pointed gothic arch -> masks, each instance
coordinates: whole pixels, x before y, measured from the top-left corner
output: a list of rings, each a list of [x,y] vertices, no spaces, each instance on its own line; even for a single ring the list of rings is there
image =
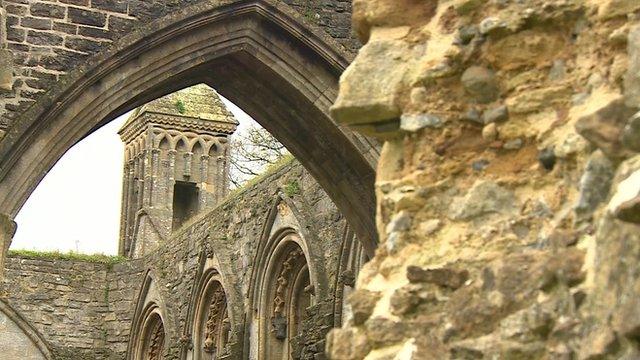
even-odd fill
[[[44,359],[49,360],[53,358],[46,341],[39,331],[30,324],[12,307],[2,299],[0,299],[0,344],[3,344],[2,353],[6,356],[19,355],[21,359],[36,360]],[[9,337],[4,340],[3,336]]]
[[[271,209],[267,215],[258,247],[254,258],[249,295],[251,312],[247,315],[248,330],[253,334],[245,334],[245,348],[250,348],[250,357],[260,360],[287,359],[300,351],[298,340],[307,307],[315,304],[316,300],[328,297],[328,284],[322,259],[309,255],[322,253],[316,246],[317,240],[308,230],[308,226],[293,201],[284,194],[278,194],[275,198]]]
[[[378,155],[377,144],[331,121],[328,110],[337,93],[338,78],[349,62],[351,57],[336,43],[279,0],[211,0],[186,9],[179,14],[170,15],[120,39],[108,50],[95,56],[83,66],[74,70],[18,118],[0,143],[0,211],[13,218],[43,177],[69,148],[93,131],[118,116],[155,98],[198,83],[206,83],[240,106],[280,140],[300,161],[317,180],[341,210],[363,242],[369,254],[373,254],[377,239],[374,217],[375,203],[373,187],[375,175],[374,166]]]
[[[166,326],[165,328],[166,313],[164,301],[151,270],[148,270],[145,276],[144,281],[137,298],[136,308],[134,316],[132,320],[131,333],[127,353],[127,359],[132,360],[159,360],[163,358],[164,345],[168,336]]]

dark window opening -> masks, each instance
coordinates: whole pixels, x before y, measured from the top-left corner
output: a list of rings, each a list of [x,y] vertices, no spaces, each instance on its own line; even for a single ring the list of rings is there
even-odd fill
[[[173,222],[172,226],[174,230],[178,228],[198,212],[198,189],[195,183],[185,182],[176,182],[174,187],[173,206]]]

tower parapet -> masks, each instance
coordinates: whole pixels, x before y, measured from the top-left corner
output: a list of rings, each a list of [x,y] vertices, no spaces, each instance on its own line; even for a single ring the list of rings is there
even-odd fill
[[[236,130],[238,123],[222,102],[216,91],[205,85],[197,85],[157,99],[135,110],[118,133],[125,145],[125,160],[123,176],[123,189],[119,251],[121,256],[140,257],[152,251],[174,231],[197,213],[214,207],[229,192],[229,137]]]

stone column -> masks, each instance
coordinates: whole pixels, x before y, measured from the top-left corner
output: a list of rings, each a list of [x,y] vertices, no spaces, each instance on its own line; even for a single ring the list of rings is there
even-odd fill
[[[0,92],[9,92],[12,90],[13,82],[13,57],[11,52],[7,48],[7,34],[6,13],[3,2],[0,0]]]
[[[177,151],[173,149],[168,151],[168,158],[169,166],[167,170],[168,174],[167,182],[166,201],[166,207],[172,211],[173,207],[173,192],[175,183],[176,165],[176,159]]]
[[[5,261],[9,247],[16,230],[16,224],[9,216],[4,214],[0,214],[0,280],[2,280],[4,271]]]

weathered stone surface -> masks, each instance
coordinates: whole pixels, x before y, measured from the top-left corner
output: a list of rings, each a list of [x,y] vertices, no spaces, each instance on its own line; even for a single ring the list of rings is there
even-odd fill
[[[408,314],[416,310],[422,304],[431,304],[437,302],[437,296],[433,293],[418,284],[411,284],[402,287],[394,292],[390,300],[390,305],[392,314],[399,316]]]
[[[503,146],[503,148],[507,150],[517,150],[523,147],[523,141],[521,138],[517,138],[507,141]]]
[[[0,49],[0,91],[5,92],[11,91],[13,87],[13,57],[11,52],[5,49]]]
[[[564,85],[559,85],[540,89],[527,91],[517,96],[507,99],[507,105],[510,112],[518,114],[534,112],[543,108],[555,105],[564,100],[570,93],[570,89]]]
[[[498,135],[498,133],[497,128],[495,123],[490,123],[484,127],[482,131],[482,137],[487,141],[493,141],[497,139]]]
[[[619,16],[623,16],[634,12],[635,10],[640,9],[640,4],[633,0],[605,0],[598,2],[599,8],[599,16],[604,19],[607,19]]]
[[[581,117],[576,124],[576,128],[577,132],[603,151],[607,155],[611,157],[624,157],[626,154],[621,139],[623,130],[628,120],[636,111],[626,106],[623,98],[617,98],[591,114]]]
[[[627,44],[628,48],[629,64],[624,80],[625,95],[626,105],[630,107],[640,108],[640,25],[635,25],[629,31]]]
[[[589,216],[597,209],[598,205],[605,201],[608,197],[614,174],[614,164],[600,151],[596,151],[590,157],[588,161],[583,175],[580,181],[580,196],[575,208],[576,212],[582,217]]]
[[[411,0],[353,0],[354,22],[354,29],[363,43],[366,43],[370,36],[372,29],[378,27],[386,27],[407,26],[405,25],[420,23],[434,16],[437,6],[437,2],[433,0],[427,0],[416,3]],[[406,6],[413,6],[413,12],[407,12],[403,10]]]
[[[482,116],[483,124],[487,124],[495,122],[502,122],[508,120],[509,116],[508,112],[508,108],[504,105],[498,107],[490,109],[484,112]]]
[[[636,152],[640,152],[640,112],[638,112],[629,119],[626,125],[623,130],[622,137],[622,144],[629,149]]]
[[[423,269],[416,266],[409,266],[407,269],[407,278],[412,283],[428,283],[455,290],[461,287],[469,279],[469,272],[465,270],[459,270],[451,268]]]
[[[409,115],[402,115],[400,122],[400,128],[405,131],[411,132],[415,132],[425,128],[439,128],[443,126],[443,122],[438,116],[430,114],[411,114]]]
[[[332,115],[338,122],[346,124],[361,124],[381,122],[399,118],[401,113],[397,100],[397,96],[402,89],[402,82],[416,55],[405,41],[400,39],[407,34],[408,28],[399,28],[386,31],[374,31],[368,43],[362,48],[351,67],[343,73],[340,80],[341,86],[340,94],[332,108]]]
[[[327,338],[327,348],[326,352],[331,359],[350,360],[354,360],[363,359],[370,350],[371,348],[366,335],[354,329],[333,329],[329,334]]]
[[[640,223],[640,170],[637,170],[629,175],[628,177],[617,184],[614,194],[608,206],[609,210],[613,212],[617,218],[623,221],[635,223]]]
[[[455,220],[469,220],[484,215],[494,213],[509,214],[513,214],[516,208],[516,199],[510,191],[490,181],[484,181],[478,180],[472,187],[463,198],[459,198],[454,201],[449,209],[449,216]]]
[[[355,325],[360,325],[365,323],[369,318],[373,312],[375,306],[380,298],[380,294],[378,293],[365,290],[355,290],[349,297],[349,303],[351,304],[353,315],[353,321]]]

